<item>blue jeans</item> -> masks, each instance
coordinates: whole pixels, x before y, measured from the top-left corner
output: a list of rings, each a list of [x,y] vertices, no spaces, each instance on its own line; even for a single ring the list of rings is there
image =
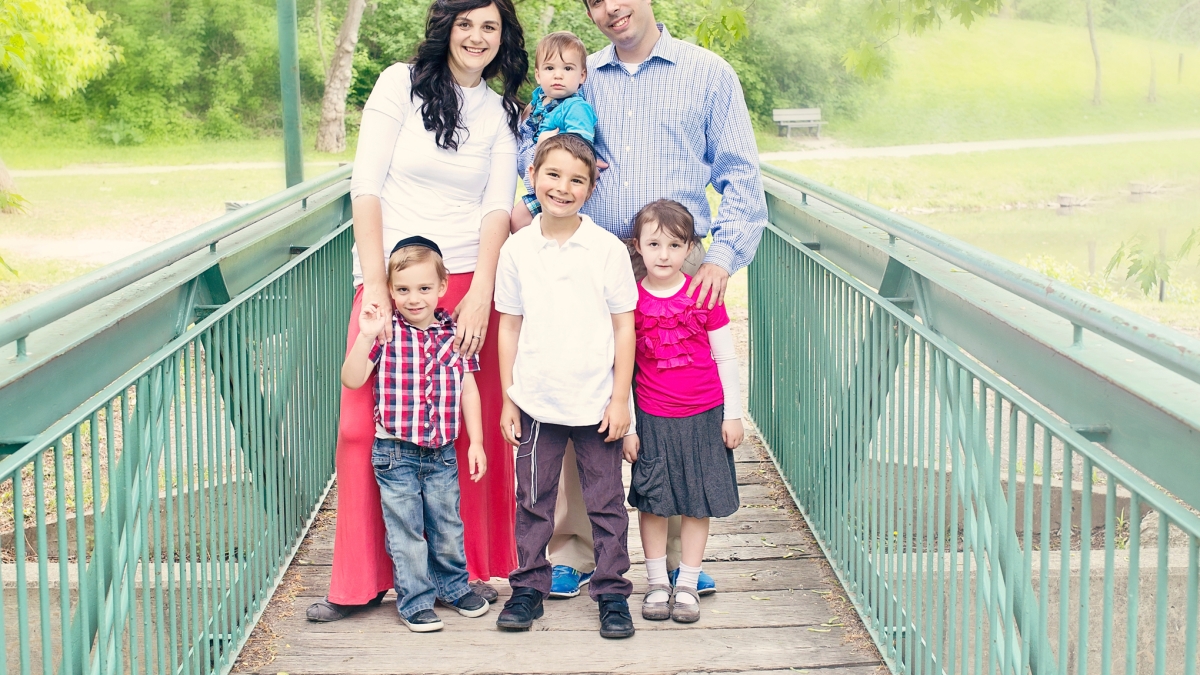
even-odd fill
[[[407,619],[424,610],[433,608],[436,599],[452,604],[469,592],[463,537],[463,526],[459,511],[460,492],[454,443],[438,448],[426,448],[404,441],[376,438],[372,450],[372,463],[380,491],[387,538],[387,549],[393,561],[393,574],[399,614]]]

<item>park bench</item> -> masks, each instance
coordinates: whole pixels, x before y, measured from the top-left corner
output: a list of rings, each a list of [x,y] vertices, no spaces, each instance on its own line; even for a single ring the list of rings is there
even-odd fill
[[[826,123],[821,120],[821,112],[819,108],[804,108],[800,109],[773,109],[773,119],[778,126],[780,135],[786,135],[790,138],[792,128],[802,128],[813,129],[816,137],[820,139],[820,127]]]

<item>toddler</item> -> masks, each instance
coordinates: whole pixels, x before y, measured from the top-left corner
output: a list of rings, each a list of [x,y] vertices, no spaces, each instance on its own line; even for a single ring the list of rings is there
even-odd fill
[[[553,532],[559,478],[568,441],[573,441],[583,494],[593,533],[596,567],[589,594],[599,605],[601,637],[624,638],[635,633],[627,601],[633,585],[622,576],[629,569],[628,522],[622,484],[622,442],[631,422],[630,390],[634,357],[634,316],[638,294],[626,245],[578,211],[594,189],[597,171],[591,146],[573,134],[561,134],[542,141],[534,158],[532,184],[543,209],[530,225],[511,236],[500,250],[494,303],[500,314],[498,345],[504,401],[500,424],[508,442],[516,446],[517,501],[516,534],[519,567],[508,576],[513,593],[497,620],[499,629],[526,631],[543,612],[543,600],[551,588],[551,568],[545,553]]]
[[[637,342],[636,413],[638,434],[625,437],[625,456],[634,458],[628,503],[638,510],[649,585],[641,609],[643,618],[691,623],[700,619],[697,584],[709,530],[709,518],[733,515],[740,505],[732,450],[743,438],[737,363],[728,317],[723,303],[708,310],[685,292],[691,278],[680,270],[697,241],[692,215],[677,201],[659,200],[644,207],[635,217],[632,243],[645,265],[646,275],[640,284],[635,320]],[[673,590],[669,582],[666,564],[668,516],[681,516],[681,562]]]
[[[351,389],[362,387],[376,367],[376,436],[371,459],[379,487],[400,618],[412,632],[432,632],[444,627],[433,608],[436,599],[466,617],[480,617],[489,610],[488,602],[469,588],[459,504],[460,491],[454,442],[459,433],[461,409],[470,442],[468,457],[471,479],[478,482],[486,470],[486,457],[482,445],[481,399],[472,373],[479,370],[478,357],[463,359],[453,348],[455,323],[448,313],[436,305],[447,289],[447,274],[438,245],[422,236],[401,239],[392,251],[387,266],[390,292],[394,307],[383,308],[374,303],[364,304],[359,319],[359,333],[347,354],[342,371],[342,384]],[[392,326],[392,340],[380,343],[386,323]]]
[[[559,31],[547,35],[539,41],[535,54],[535,79],[539,86],[534,90],[528,114],[521,124],[517,159],[530,157],[539,140],[561,133],[575,134],[590,144],[594,142],[597,118],[593,108],[578,92],[586,77],[587,50],[580,38],[568,31]],[[527,193],[513,210],[510,229],[514,232],[527,225],[540,209],[526,166],[518,166],[518,172],[523,178]]]

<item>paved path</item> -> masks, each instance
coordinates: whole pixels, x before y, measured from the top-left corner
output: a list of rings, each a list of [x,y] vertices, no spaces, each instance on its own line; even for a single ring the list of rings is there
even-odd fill
[[[778,160],[787,161],[846,159],[880,157],[906,157],[928,155],[945,155],[972,152],[1146,142],[1200,139],[1200,130],[1172,131],[1027,139],[854,148],[827,148],[808,150],[761,153],[760,159],[764,161]],[[224,163],[152,166],[75,166],[58,169],[41,169],[9,170],[13,178],[28,178],[62,176],[153,174],[193,171],[283,169],[283,162],[228,162]],[[305,167],[333,167],[342,163],[335,161],[305,162]]]
[[[10,170],[10,174],[15,178],[26,178],[68,176],[91,176],[170,173],[192,171],[251,170],[261,170],[284,169],[284,162],[227,162],[221,163],[177,165],[123,166],[71,166],[59,169]],[[343,163],[335,161],[321,161],[317,162],[306,162],[304,167],[333,167]]]
[[[510,590],[505,583],[496,583],[502,597],[486,616],[468,620],[442,608],[439,613],[447,627],[440,633],[412,634],[399,621],[391,593],[382,606],[331,624],[310,624],[304,619],[305,607],[325,594],[330,572],[335,513],[329,499],[233,671],[237,674],[416,673],[604,673],[667,674],[709,672],[779,675],[813,671],[833,675],[866,675],[882,672],[877,651],[861,646],[863,631],[852,615],[828,599],[842,592],[794,509],[779,500],[778,478],[763,451],[748,443],[735,451],[743,508],[732,517],[714,521],[704,566],[718,581],[720,593],[702,600],[702,619],[694,625],[644,621],[636,611],[645,587],[642,551],[634,517],[629,537],[634,565],[628,576],[636,584],[632,600],[637,635],[621,642],[600,638],[595,604],[585,594],[569,600],[547,600],[545,616],[527,633],[500,633],[494,621]],[[831,620],[839,611],[845,618]]]
[[[829,148],[810,150],[762,153],[759,160],[766,161],[840,160],[845,159],[887,157],[908,157],[930,155],[947,155],[976,152],[1116,144],[1200,139],[1200,130],[1179,130],[1173,131],[1061,137],[1036,139],[1020,139],[989,141],[855,148]]]

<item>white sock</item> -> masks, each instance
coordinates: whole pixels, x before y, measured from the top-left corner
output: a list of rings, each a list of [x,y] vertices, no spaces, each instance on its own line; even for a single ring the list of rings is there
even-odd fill
[[[696,588],[698,583],[698,578],[702,568],[700,567],[692,567],[681,563],[679,569],[679,574],[676,581],[676,585],[685,587]],[[676,602],[689,603],[694,603],[695,599],[691,595],[685,594],[678,594],[675,596]]]
[[[653,559],[647,558],[645,562],[646,567],[647,583],[652,584],[669,585],[669,579],[667,574],[666,561],[667,559],[665,555],[661,557]],[[669,599],[669,595],[664,591],[655,591],[646,597],[646,602],[665,602]]]

